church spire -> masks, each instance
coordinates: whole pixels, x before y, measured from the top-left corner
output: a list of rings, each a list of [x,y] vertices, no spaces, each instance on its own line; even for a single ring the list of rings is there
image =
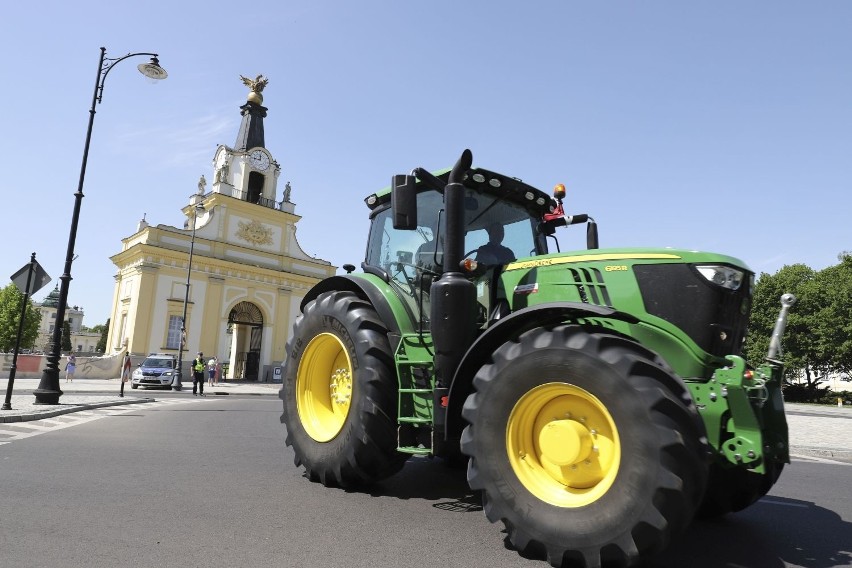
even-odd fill
[[[238,151],[244,151],[256,147],[265,147],[263,119],[268,109],[262,106],[263,97],[261,93],[268,83],[268,79],[259,74],[254,80],[240,75],[242,82],[250,88],[246,104],[240,107],[242,119],[234,149]]]

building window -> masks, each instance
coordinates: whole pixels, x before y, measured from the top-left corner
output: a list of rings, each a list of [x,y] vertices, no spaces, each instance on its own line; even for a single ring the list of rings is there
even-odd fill
[[[55,319],[56,317],[56,312],[52,312],[51,315],[51,319]]]
[[[177,315],[169,315],[169,321],[168,332],[166,344],[166,348],[171,349],[180,349],[181,323],[181,317]]]
[[[119,341],[115,348],[121,348],[124,344],[126,331],[127,321],[127,313],[123,313],[121,317],[119,329]]]

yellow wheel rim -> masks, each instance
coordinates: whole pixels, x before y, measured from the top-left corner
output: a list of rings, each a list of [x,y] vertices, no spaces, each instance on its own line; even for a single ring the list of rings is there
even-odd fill
[[[343,427],[349,412],[353,392],[352,365],[347,351],[339,338],[331,333],[321,333],[310,340],[299,364],[296,378],[297,408],[301,423],[310,437],[319,442],[328,442],[338,435]]]
[[[618,433],[612,417],[600,400],[584,389],[565,383],[547,383],[530,390],[515,404],[507,423],[506,442],[510,464],[518,479],[533,495],[550,504],[561,507],[580,507],[594,502],[609,490],[618,472],[621,455]]]

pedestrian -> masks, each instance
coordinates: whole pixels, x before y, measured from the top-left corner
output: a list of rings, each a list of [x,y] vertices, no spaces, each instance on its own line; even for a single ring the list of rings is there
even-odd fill
[[[217,356],[216,361],[215,379],[214,381],[216,385],[218,385],[222,374],[222,363],[218,360]]]
[[[66,382],[73,382],[74,375],[76,368],[76,357],[73,351],[68,355],[67,362],[65,367],[66,375]]]
[[[216,373],[217,357],[213,355],[210,359],[207,364],[208,378],[208,384],[213,387]]]
[[[121,378],[122,382],[126,382],[130,381],[131,377],[132,360],[130,356],[129,351],[126,351],[123,359],[122,364]]]
[[[202,352],[198,352],[197,356],[193,361],[192,372],[193,370],[193,395],[195,396],[199,395],[204,396],[203,390],[205,378],[204,375],[206,363]]]

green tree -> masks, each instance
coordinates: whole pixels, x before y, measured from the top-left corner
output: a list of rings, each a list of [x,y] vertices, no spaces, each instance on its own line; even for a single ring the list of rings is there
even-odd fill
[[[772,333],[781,307],[780,298],[783,293],[792,293],[798,299],[789,312],[786,330],[782,338],[783,356],[787,380],[804,376],[807,391],[814,395],[828,365],[815,331],[816,320],[815,287],[816,272],[803,264],[786,265],[773,275],[762,273],[757,281],[753,298],[751,322],[745,348],[748,359],[755,362],[762,361],[766,356]]]
[[[62,351],[66,352],[70,352],[72,349],[70,324],[69,324],[68,320],[64,320],[62,327],[62,333],[60,346]]]
[[[86,326],[82,326],[81,330],[84,331],[92,333],[103,333],[103,331],[105,327],[103,324],[98,324],[90,328]]]
[[[103,326],[95,326],[95,328],[102,327],[100,331],[101,335],[99,340],[96,346],[96,350],[101,353],[105,353],[106,351],[107,339],[109,330],[110,322],[110,318],[108,318],[106,322]]]
[[[0,290],[0,351],[11,352],[15,346],[21,315],[22,301],[24,296],[13,282]],[[20,345],[22,347],[30,347],[36,340],[41,319],[41,312],[28,297]]]
[[[815,401],[825,394],[825,388],[820,384],[832,373],[850,373],[852,369],[852,255],[842,252],[838,257],[840,264],[816,271],[802,264],[787,265],[773,275],[762,274],[756,284],[749,335],[746,342],[746,355],[752,362],[764,359],[780,307],[779,297],[788,291],[797,297],[797,303],[790,309],[787,327],[782,342],[787,383],[804,378],[804,384],[795,387],[796,397],[802,400]],[[790,387],[787,391],[789,396],[793,394]]]
[[[828,267],[818,272],[815,279],[813,292],[818,308],[815,319],[818,325],[815,329],[821,354],[827,362],[826,372],[849,374],[852,370],[852,255],[841,253],[839,257],[840,263],[834,266]]]

